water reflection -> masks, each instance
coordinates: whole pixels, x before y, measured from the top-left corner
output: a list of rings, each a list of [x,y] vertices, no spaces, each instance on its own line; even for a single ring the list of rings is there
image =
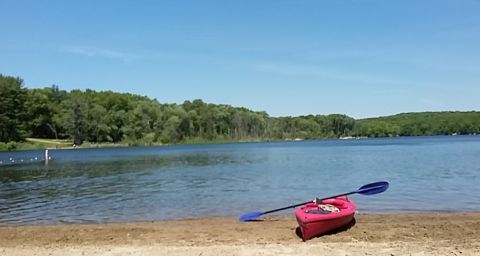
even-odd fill
[[[236,215],[252,210],[265,210],[303,201],[318,196],[323,196],[348,191],[375,180],[389,180],[392,184],[389,191],[374,198],[355,197],[361,211],[423,211],[480,210],[480,194],[477,189],[480,160],[477,156],[480,151],[480,139],[476,137],[458,138],[427,138],[370,140],[360,141],[327,141],[291,143],[263,143],[166,147],[51,151],[53,159],[48,165],[38,163],[34,164],[5,165],[0,167],[0,224],[101,222],[168,219],[201,216],[226,215]],[[27,155],[38,154],[34,152],[15,152],[20,158],[22,153]],[[10,153],[0,153],[1,158]]]
[[[227,165],[245,163],[252,159],[245,159],[243,155],[227,154],[217,154],[201,153],[203,154],[181,155],[153,156],[135,157],[130,157],[119,159],[99,160],[79,159],[75,161],[68,162],[62,161],[51,161],[47,166],[41,163],[33,164],[22,164],[5,166],[1,169],[0,182],[16,182],[34,180],[72,178],[78,176],[92,178],[114,175],[119,175],[130,172],[141,172],[151,170],[167,169],[170,167],[181,168],[184,166],[204,166]]]

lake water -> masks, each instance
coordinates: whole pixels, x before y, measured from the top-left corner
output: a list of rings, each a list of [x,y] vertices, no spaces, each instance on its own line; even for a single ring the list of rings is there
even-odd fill
[[[0,225],[60,223],[87,223],[170,219],[212,216],[236,216],[252,211],[273,209],[313,199],[355,190],[367,183],[384,180],[390,181],[390,189],[381,194],[371,196],[353,195],[349,197],[356,202],[360,212],[480,211],[480,136],[452,136],[448,137],[420,137],[377,139],[225,144],[217,145],[191,145],[152,147],[57,150],[50,150],[51,161],[46,166],[44,162],[30,160],[43,157],[44,151],[0,152]],[[287,210],[280,214],[289,214],[294,210]],[[17,161],[13,165],[10,158]]]

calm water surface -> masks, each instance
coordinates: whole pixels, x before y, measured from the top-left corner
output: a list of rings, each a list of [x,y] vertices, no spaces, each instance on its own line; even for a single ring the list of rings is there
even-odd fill
[[[155,220],[211,216],[230,216],[258,210],[267,210],[301,202],[311,199],[355,190],[362,185],[373,181],[386,180],[391,183],[389,191],[370,197],[358,195],[350,196],[358,204],[359,212],[436,211],[480,211],[480,136],[457,136],[453,137],[432,137],[260,143],[100,149],[51,150],[50,155],[53,159],[47,164],[29,159],[44,157],[42,151],[0,152],[0,225],[59,223],[75,223]],[[10,158],[17,160],[15,164],[10,164]]]

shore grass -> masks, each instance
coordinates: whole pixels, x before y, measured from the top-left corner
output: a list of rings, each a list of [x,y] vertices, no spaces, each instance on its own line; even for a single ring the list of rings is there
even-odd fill
[[[72,146],[73,143],[72,140],[65,139],[63,140],[50,139],[38,138],[26,138],[26,141],[34,143],[37,143],[49,145],[66,146]]]
[[[57,140],[53,139],[33,138],[26,138],[26,140],[22,142],[16,142],[0,143],[0,151],[26,150],[51,149],[49,148],[71,148],[74,143],[70,140]]]
[[[106,142],[98,143],[85,141],[82,145],[78,146],[81,148],[97,148],[120,147],[152,146],[186,145],[201,144],[219,144],[236,143],[259,142],[267,142],[272,140],[253,138],[249,138],[240,140],[224,139],[220,139],[210,140],[202,138],[189,138],[174,144],[150,143],[144,143],[140,141],[125,141],[116,143]],[[30,150],[49,149],[70,149],[74,147],[73,140],[62,140],[38,138],[26,138],[25,142],[16,142],[0,143],[0,151]]]

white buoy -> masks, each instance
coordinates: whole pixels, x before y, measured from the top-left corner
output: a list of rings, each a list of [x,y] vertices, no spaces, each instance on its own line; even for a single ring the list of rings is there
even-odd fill
[[[49,156],[48,155],[48,149],[45,149],[45,164],[48,165]]]

